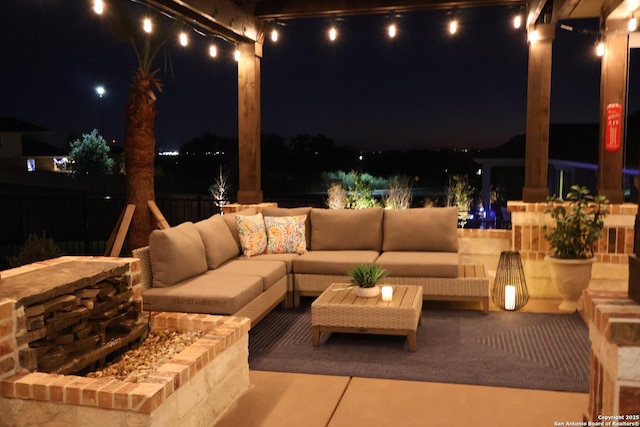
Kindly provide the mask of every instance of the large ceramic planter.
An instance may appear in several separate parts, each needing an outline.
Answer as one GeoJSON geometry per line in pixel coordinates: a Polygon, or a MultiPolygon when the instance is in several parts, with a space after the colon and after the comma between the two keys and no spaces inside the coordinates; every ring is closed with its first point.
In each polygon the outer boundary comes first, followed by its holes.
{"type": "Polygon", "coordinates": [[[356,295],[360,297],[375,297],[379,295],[380,293],[380,289],[378,286],[368,287],[370,288],[365,288],[357,286],[356,289],[356,295]]]}
{"type": "Polygon", "coordinates": [[[562,303],[559,305],[559,309],[565,311],[573,311],[582,309],[580,298],[584,289],[588,287],[591,276],[592,267],[596,258],[582,259],[563,259],[547,256],[544,260],[550,263],[551,269],[551,277],[552,281],[557,287],[563,299],[562,303]]]}

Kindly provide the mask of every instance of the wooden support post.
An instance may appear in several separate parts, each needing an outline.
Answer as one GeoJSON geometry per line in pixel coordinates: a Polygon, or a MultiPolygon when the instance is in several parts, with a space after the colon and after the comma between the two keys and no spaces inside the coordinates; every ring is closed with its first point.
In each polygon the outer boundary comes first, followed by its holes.
{"type": "Polygon", "coordinates": [[[263,199],[263,194],[261,190],[261,143],[260,120],[260,102],[261,92],[260,79],[262,48],[262,43],[244,43],[239,45],[240,57],[238,65],[238,109],[239,145],[239,189],[237,195],[237,202],[243,204],[261,203],[263,199]]]}
{"type": "Polygon", "coordinates": [[[120,255],[135,210],[135,205],[129,203],[123,210],[107,242],[104,256],[117,257],[120,255]]]}
{"type": "Polygon", "coordinates": [[[526,139],[525,162],[525,181],[523,191],[523,202],[538,202],[545,201],[548,195],[548,161],[550,108],[552,61],[552,48],[554,36],[554,24],[539,24],[534,28],[540,36],[539,40],[530,42],[529,51],[526,139]]]}
{"type": "Polygon", "coordinates": [[[628,57],[628,42],[627,21],[607,21],[607,29],[605,41],[605,53],[602,59],[601,78],[600,107],[599,163],[598,174],[598,194],[606,197],[613,203],[624,203],[624,194],[622,180],[623,156],[625,143],[624,138],[624,128],[626,113],[627,77],[628,57]],[[619,104],[622,109],[616,131],[620,139],[620,147],[615,151],[609,151],[605,150],[606,129],[608,125],[607,106],[612,104],[619,104]],[[610,31],[610,29],[619,31],[618,32],[610,31]]]}
{"type": "Polygon", "coordinates": [[[159,229],[166,229],[170,228],[170,226],[157,206],[154,200],[149,200],[147,203],[150,211],[156,222],[159,229]]]}

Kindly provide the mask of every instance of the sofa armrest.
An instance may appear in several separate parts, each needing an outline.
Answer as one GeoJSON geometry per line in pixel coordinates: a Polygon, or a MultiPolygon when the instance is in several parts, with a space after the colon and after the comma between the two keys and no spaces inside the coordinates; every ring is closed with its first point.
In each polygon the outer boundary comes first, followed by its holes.
{"type": "Polygon", "coordinates": [[[142,247],[132,250],[133,257],[140,259],[141,269],[141,282],[145,290],[151,288],[153,281],[153,277],[151,268],[150,251],[149,246],[142,247]]]}

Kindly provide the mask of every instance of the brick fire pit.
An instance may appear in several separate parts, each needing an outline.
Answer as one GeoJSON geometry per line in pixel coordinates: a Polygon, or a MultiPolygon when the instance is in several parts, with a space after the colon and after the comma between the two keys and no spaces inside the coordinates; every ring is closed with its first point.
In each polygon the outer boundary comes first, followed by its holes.
{"type": "MultiPolygon", "coordinates": [[[[122,275],[122,266],[126,267],[125,276],[132,289],[131,300],[140,302],[139,265],[136,258],[63,257],[58,259],[3,272],[0,281],[0,395],[0,411],[3,425],[15,426],[40,425],[146,426],[175,425],[189,426],[212,425],[249,386],[248,355],[248,331],[251,323],[248,319],[225,316],[156,312],[150,316],[150,328],[187,332],[203,331],[204,335],[150,375],[143,382],[133,383],[105,378],[94,379],[76,375],[36,372],[33,365],[38,363],[35,354],[25,337],[34,331],[24,332],[28,324],[23,302],[6,296],[12,292],[3,287],[11,282],[10,277],[41,269],[68,269],[72,262],[95,263],[88,269],[107,263],[107,270],[113,267],[122,275]]],[[[54,291],[51,298],[60,298],[54,291]]]]}

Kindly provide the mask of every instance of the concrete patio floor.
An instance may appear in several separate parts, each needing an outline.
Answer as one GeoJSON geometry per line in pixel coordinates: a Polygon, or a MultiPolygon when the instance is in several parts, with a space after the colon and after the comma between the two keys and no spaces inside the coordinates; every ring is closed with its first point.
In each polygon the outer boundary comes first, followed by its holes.
{"type": "MultiPolygon", "coordinates": [[[[228,413],[217,423],[216,427],[269,427],[302,426],[306,427],[403,426],[512,426],[539,427],[559,425],[553,423],[581,422],[587,409],[588,394],[495,387],[331,376],[257,371],[250,371],[251,387],[228,413]]],[[[558,313],[559,299],[533,299],[521,310],[528,312],[558,313]]],[[[454,309],[467,308],[465,303],[425,302],[427,308],[430,304],[454,309]]],[[[492,304],[492,310],[499,309],[492,304]]]]}

